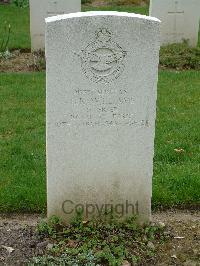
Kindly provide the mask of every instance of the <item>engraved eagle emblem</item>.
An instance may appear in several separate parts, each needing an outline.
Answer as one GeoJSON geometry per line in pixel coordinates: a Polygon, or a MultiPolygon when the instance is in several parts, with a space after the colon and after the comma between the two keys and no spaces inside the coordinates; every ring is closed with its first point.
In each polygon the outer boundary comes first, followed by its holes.
{"type": "Polygon", "coordinates": [[[112,40],[112,36],[111,32],[106,29],[100,29],[96,35],[96,39],[90,43],[88,45],[84,50],[82,50],[80,55],[82,64],[82,69],[84,74],[91,80],[97,83],[108,83],[119,77],[124,70],[124,66],[123,61],[127,53],[127,52],[122,49],[117,43],[112,40]]]}

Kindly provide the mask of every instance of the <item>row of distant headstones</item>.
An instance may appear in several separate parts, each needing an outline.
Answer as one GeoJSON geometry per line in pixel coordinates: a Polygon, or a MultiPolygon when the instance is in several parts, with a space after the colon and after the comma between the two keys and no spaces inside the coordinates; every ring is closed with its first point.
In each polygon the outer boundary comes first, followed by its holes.
{"type": "MultiPolygon", "coordinates": [[[[161,44],[178,43],[187,40],[191,46],[196,46],[198,41],[199,20],[200,14],[200,0],[167,0],[163,1],[157,0],[151,0],[150,5],[150,15],[158,18],[162,21],[161,28],[161,44]]],[[[30,0],[30,8],[31,30],[32,50],[44,49],[45,45],[44,41],[45,29],[45,17],[53,16],[60,14],[77,12],[81,11],[81,0],[66,0],[68,1],[56,0],[52,1],[46,0],[41,1],[39,0],[30,0]]]]}

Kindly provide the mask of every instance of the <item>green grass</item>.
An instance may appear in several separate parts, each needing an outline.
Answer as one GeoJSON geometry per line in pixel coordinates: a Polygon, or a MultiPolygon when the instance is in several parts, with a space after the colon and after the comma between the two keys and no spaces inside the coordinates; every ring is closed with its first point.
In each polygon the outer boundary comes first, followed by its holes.
{"type": "MultiPolygon", "coordinates": [[[[4,35],[4,31],[3,26],[5,22],[5,21],[11,25],[11,35],[9,45],[9,49],[30,49],[31,45],[30,41],[30,37],[29,14],[29,8],[20,8],[16,7],[13,5],[0,5],[0,43],[4,35]]],[[[97,11],[102,10],[107,11],[111,10],[128,12],[132,12],[141,14],[148,15],[148,7],[132,6],[117,6],[95,7],[91,7],[83,6],[81,11],[89,11],[93,10],[97,11]]],[[[200,47],[200,31],[199,34],[199,42],[198,46],[200,47]]]]}
{"type": "Polygon", "coordinates": [[[129,12],[141,14],[146,15],[148,14],[148,7],[132,6],[106,6],[104,7],[86,7],[82,8],[82,11],[93,11],[91,10],[100,11],[112,11],[112,10],[116,11],[125,12],[129,12]]]}
{"type": "MultiPolygon", "coordinates": [[[[0,97],[3,104],[0,107],[1,124],[0,125],[0,154],[1,158],[0,163],[0,211],[41,211],[45,209],[46,203],[45,172],[45,79],[44,74],[34,73],[36,74],[0,74],[0,97]]],[[[200,94],[199,85],[200,73],[196,71],[178,72],[161,71],[159,78],[158,103],[158,110],[155,149],[153,194],[153,207],[164,206],[168,207],[173,205],[192,204],[199,202],[200,188],[200,183],[199,179],[200,173],[200,168],[199,164],[200,158],[200,135],[199,137],[200,124],[199,119],[200,115],[199,106],[200,94]],[[180,150],[181,152],[174,151],[176,149],[180,150]]],[[[25,8],[21,9],[14,6],[0,5],[0,25],[3,25],[5,21],[11,24],[11,36],[9,46],[10,49],[17,48],[25,49],[30,47],[29,20],[29,9],[25,8]]],[[[97,10],[114,10],[148,14],[148,8],[142,7],[117,7],[106,7],[94,8],[84,7],[82,11],[97,10]]],[[[0,41],[1,39],[3,30],[0,26],[0,41]]]]}
{"type": "MultiPolygon", "coordinates": [[[[44,211],[46,204],[45,171],[45,73],[30,73],[28,74],[0,74],[0,98],[1,100],[0,113],[1,120],[0,127],[0,211],[44,211]]],[[[200,196],[200,133],[200,110],[199,106],[200,94],[199,84],[200,72],[196,71],[175,72],[165,71],[161,71],[159,75],[158,103],[157,126],[156,130],[155,153],[153,187],[153,207],[164,206],[169,207],[174,205],[193,204],[199,202],[200,196]],[[175,149],[184,149],[180,152],[176,152],[175,149]]]]}
{"type": "Polygon", "coordinates": [[[0,113],[1,120],[0,127],[0,196],[0,210],[7,211],[42,211],[45,207],[45,131],[45,87],[44,74],[0,74],[0,100],[1,98],[0,113]]]}
{"type": "MultiPolygon", "coordinates": [[[[3,24],[4,26],[5,21],[9,24],[11,25],[11,33],[10,37],[9,48],[10,50],[19,48],[22,49],[30,49],[31,45],[30,41],[29,10],[29,8],[20,8],[16,7],[13,5],[0,5],[0,42],[1,44],[1,40],[5,34],[4,33],[4,29],[3,24]]],[[[112,10],[125,11],[138,13],[145,14],[148,12],[147,8],[141,7],[121,7],[117,6],[115,7],[111,7],[91,8],[87,7],[87,8],[83,7],[82,9],[83,11],[96,10],[112,10]]]]}
{"type": "Polygon", "coordinates": [[[155,152],[153,198],[153,205],[156,206],[160,205],[167,206],[195,203],[199,202],[200,198],[200,133],[200,110],[199,106],[200,96],[200,90],[199,86],[200,72],[196,71],[175,72],[163,71],[160,74],[159,81],[157,119],[157,125],[155,147],[155,152]],[[175,149],[181,150],[177,153],[175,149]]]}
{"type": "Polygon", "coordinates": [[[13,5],[0,5],[0,42],[1,44],[1,40],[5,34],[3,25],[6,22],[11,25],[11,32],[9,44],[9,49],[19,48],[22,49],[30,48],[31,45],[30,40],[29,16],[29,9],[27,8],[18,8],[13,5]]]}

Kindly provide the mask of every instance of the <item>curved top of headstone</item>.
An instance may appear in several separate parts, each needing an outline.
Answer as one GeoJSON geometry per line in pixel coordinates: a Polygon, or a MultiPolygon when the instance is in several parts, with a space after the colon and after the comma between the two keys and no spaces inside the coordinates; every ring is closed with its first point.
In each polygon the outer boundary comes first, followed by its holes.
{"type": "Polygon", "coordinates": [[[125,12],[109,11],[91,11],[87,12],[80,12],[72,13],[68,14],[60,15],[49,17],[45,19],[46,23],[60,21],[60,20],[64,20],[72,18],[92,17],[95,16],[106,16],[123,17],[134,18],[159,23],[161,22],[160,20],[154,17],[132,13],[125,12]]]}
{"type": "Polygon", "coordinates": [[[113,210],[120,217],[139,214],[141,221],[150,220],[151,206],[152,184],[154,140],[156,109],[156,89],[160,41],[160,23],[158,19],[132,13],[112,12],[85,12],[57,16],[46,19],[46,33],[47,91],[47,151],[48,187],[48,216],[54,215],[62,217],[63,221],[68,222],[76,213],[79,208],[84,211],[84,218],[88,219],[85,210],[90,202],[94,210],[88,214],[92,218],[94,214],[99,219],[103,213],[113,210]],[[117,213],[119,204],[122,208],[121,214],[117,213]],[[71,201],[72,205],[64,204],[71,201]]]}

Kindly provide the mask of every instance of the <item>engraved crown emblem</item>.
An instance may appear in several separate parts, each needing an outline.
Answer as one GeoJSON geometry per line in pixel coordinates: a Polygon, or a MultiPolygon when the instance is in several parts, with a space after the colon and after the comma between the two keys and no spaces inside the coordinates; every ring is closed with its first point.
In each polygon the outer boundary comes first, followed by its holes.
{"type": "Polygon", "coordinates": [[[118,78],[124,70],[124,66],[123,61],[127,53],[115,42],[112,39],[112,33],[108,30],[104,28],[98,30],[96,34],[96,39],[87,45],[85,49],[81,51],[81,63],[82,69],[87,78],[94,82],[99,83],[108,83],[118,78]]]}

